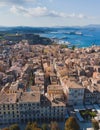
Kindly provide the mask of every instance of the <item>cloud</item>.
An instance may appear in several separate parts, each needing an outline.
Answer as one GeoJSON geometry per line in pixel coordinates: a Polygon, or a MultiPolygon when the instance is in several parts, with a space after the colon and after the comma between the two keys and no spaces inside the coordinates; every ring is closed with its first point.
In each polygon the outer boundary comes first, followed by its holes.
{"type": "Polygon", "coordinates": [[[44,16],[48,15],[48,11],[46,7],[42,7],[30,8],[28,9],[21,6],[12,6],[10,10],[12,13],[20,15],[20,14],[25,16],[29,16],[33,17],[34,16],[35,17],[44,16]]]}
{"type": "Polygon", "coordinates": [[[25,8],[21,6],[17,7],[18,6],[12,6],[10,10],[12,13],[17,14],[21,14],[19,13],[23,14],[23,15],[28,13],[26,9],[25,8]]]}
{"type": "Polygon", "coordinates": [[[90,18],[83,14],[77,14],[73,13],[71,14],[66,16],[66,17],[75,18],[83,19],[86,18],[90,18]]]}
{"type": "Polygon", "coordinates": [[[0,6],[4,5],[2,6],[11,5],[23,5],[28,3],[32,3],[38,0],[0,0],[0,6]]]}
{"type": "Polygon", "coordinates": [[[73,13],[71,14],[67,14],[62,12],[58,12],[53,10],[49,10],[45,7],[40,7],[40,6],[33,8],[26,8],[22,6],[15,6],[15,5],[11,7],[10,11],[15,14],[20,15],[34,17],[48,17],[46,16],[51,17],[58,17],[67,18],[71,18],[86,19],[91,19],[92,17],[87,16],[83,14],[77,14],[73,13]]]}
{"type": "MultiPolygon", "coordinates": [[[[39,16],[44,17],[44,16],[53,17],[58,17],[67,18],[71,18],[86,19],[94,19],[94,17],[92,17],[82,14],[77,14],[73,13],[71,14],[67,14],[63,12],[58,12],[54,10],[49,10],[45,7],[40,7],[42,6],[40,2],[38,5],[40,6],[33,8],[24,8],[27,6],[24,6],[29,4],[31,5],[35,3],[35,2],[37,3],[40,1],[38,0],[0,0],[0,7],[5,6],[11,5],[9,6],[11,6],[10,11],[15,14],[20,15],[26,16],[37,17],[41,17],[39,16]]],[[[53,2],[55,0],[48,0],[49,2],[53,2]]]]}

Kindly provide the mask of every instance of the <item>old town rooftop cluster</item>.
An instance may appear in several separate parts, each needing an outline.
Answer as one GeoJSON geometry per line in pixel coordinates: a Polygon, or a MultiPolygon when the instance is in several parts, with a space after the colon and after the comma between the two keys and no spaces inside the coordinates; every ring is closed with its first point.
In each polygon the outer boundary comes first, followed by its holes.
{"type": "Polygon", "coordinates": [[[57,119],[62,120],[65,116],[67,108],[66,106],[70,105],[75,106],[73,105],[78,105],[100,103],[100,47],[94,46],[90,48],[84,48],[72,50],[67,48],[64,48],[60,45],[46,45],[48,46],[40,45],[28,45],[27,41],[23,41],[18,44],[14,45],[10,45],[1,44],[0,47],[0,111],[0,119],[2,123],[26,121],[29,120],[37,120],[44,119],[42,120],[57,119]]]}

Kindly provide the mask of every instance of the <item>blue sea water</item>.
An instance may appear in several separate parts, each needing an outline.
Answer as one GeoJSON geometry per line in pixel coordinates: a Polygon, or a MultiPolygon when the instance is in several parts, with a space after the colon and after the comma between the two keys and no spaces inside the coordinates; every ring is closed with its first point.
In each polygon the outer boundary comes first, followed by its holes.
{"type": "Polygon", "coordinates": [[[44,32],[46,33],[39,34],[42,36],[50,38],[59,40],[61,44],[62,42],[66,44],[67,42],[71,43],[68,45],[70,46],[74,45],[79,48],[85,47],[89,47],[93,45],[98,45],[96,46],[100,45],[100,28],[54,28],[50,29],[51,30],[44,32]]]}

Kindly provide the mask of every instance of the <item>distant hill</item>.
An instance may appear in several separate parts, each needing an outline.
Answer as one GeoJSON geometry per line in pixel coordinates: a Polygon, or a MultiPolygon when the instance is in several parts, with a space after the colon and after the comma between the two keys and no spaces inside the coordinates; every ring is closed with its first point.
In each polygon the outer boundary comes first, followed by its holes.
{"type": "Polygon", "coordinates": [[[25,33],[29,31],[29,32],[38,33],[42,32],[43,33],[46,28],[36,27],[30,27],[24,26],[26,27],[22,26],[10,27],[6,27],[0,26],[0,31],[4,31],[5,33],[5,31],[15,33],[24,33],[25,31],[25,33]]]}
{"type": "Polygon", "coordinates": [[[100,28],[100,24],[91,24],[84,27],[96,28],[100,28]]]}
{"type": "Polygon", "coordinates": [[[60,26],[46,27],[34,27],[24,26],[20,26],[10,27],[0,26],[0,33],[1,31],[6,32],[4,31],[15,33],[28,33],[26,32],[35,33],[44,33],[45,31],[49,31],[53,29],[58,29],[67,28],[65,29],[69,28],[67,29],[72,28],[100,28],[100,24],[89,24],[91,25],[81,26],[60,26]]]}
{"type": "Polygon", "coordinates": [[[0,31],[6,31],[12,28],[9,27],[6,27],[0,26],[0,31]]]}
{"type": "Polygon", "coordinates": [[[29,44],[40,44],[47,45],[52,43],[52,40],[48,38],[42,37],[38,34],[40,33],[43,33],[47,30],[49,29],[43,28],[28,27],[21,27],[23,26],[15,27],[2,27],[1,25],[0,30],[0,41],[7,40],[7,41],[12,43],[15,44],[21,41],[22,40],[28,40],[29,44]]]}

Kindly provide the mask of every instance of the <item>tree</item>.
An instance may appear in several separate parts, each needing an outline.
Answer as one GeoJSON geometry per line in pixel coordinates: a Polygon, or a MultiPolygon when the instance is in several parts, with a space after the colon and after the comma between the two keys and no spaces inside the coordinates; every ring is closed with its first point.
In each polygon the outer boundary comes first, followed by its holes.
{"type": "Polygon", "coordinates": [[[37,122],[34,122],[31,124],[32,128],[32,129],[37,128],[38,128],[38,126],[37,122]]]}
{"type": "Polygon", "coordinates": [[[51,122],[51,130],[60,130],[59,127],[58,123],[55,121],[56,122],[51,122]]]}
{"type": "Polygon", "coordinates": [[[95,120],[92,120],[92,125],[94,129],[94,130],[98,130],[99,128],[99,122],[95,120]]]}
{"type": "Polygon", "coordinates": [[[43,130],[40,128],[33,128],[35,129],[31,129],[34,130],[43,130]]]}
{"type": "Polygon", "coordinates": [[[75,50],[76,46],[74,44],[72,47],[72,50],[75,50]]]}
{"type": "Polygon", "coordinates": [[[25,128],[25,130],[31,130],[32,128],[31,129],[31,124],[32,123],[28,122],[25,128]]]}
{"type": "Polygon", "coordinates": [[[3,128],[2,130],[9,130],[9,128],[5,127],[7,128],[3,128]]]}
{"type": "Polygon", "coordinates": [[[37,122],[31,122],[33,123],[28,122],[26,126],[25,130],[40,130],[42,129],[38,128],[38,126],[37,122]]]}
{"type": "Polygon", "coordinates": [[[48,130],[48,125],[46,124],[42,124],[42,130],[48,130]]]}
{"type": "Polygon", "coordinates": [[[9,129],[10,130],[20,130],[20,128],[18,124],[14,124],[10,126],[9,129]]]}
{"type": "Polygon", "coordinates": [[[68,48],[68,45],[62,44],[61,45],[62,50],[64,48],[68,48]]]}
{"type": "Polygon", "coordinates": [[[59,45],[57,42],[53,42],[52,45],[56,46],[59,45]]]}
{"type": "Polygon", "coordinates": [[[65,125],[65,130],[80,130],[80,129],[79,125],[74,117],[70,117],[66,120],[65,125]]]}

